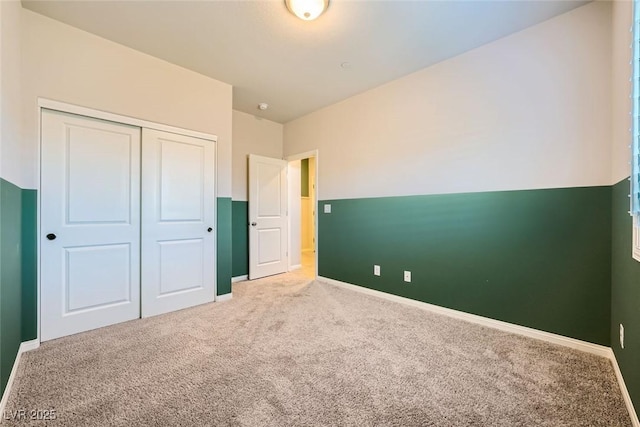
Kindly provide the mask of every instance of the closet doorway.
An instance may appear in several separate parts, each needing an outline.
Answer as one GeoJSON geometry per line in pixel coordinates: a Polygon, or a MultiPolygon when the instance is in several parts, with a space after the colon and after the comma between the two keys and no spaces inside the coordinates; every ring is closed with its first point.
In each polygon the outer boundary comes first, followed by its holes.
{"type": "Polygon", "coordinates": [[[43,109],[41,116],[40,258],[40,285],[41,341],[48,340],[129,320],[163,313],[213,301],[215,294],[215,186],[215,141],[169,132],[62,112],[43,109]]]}

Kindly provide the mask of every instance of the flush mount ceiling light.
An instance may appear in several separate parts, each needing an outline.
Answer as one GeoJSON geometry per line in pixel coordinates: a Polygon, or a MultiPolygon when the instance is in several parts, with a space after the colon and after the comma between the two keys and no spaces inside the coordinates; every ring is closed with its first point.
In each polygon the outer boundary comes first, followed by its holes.
{"type": "Polygon", "coordinates": [[[290,12],[303,20],[313,20],[320,16],[328,7],[329,4],[329,0],[285,0],[285,3],[290,12]]]}

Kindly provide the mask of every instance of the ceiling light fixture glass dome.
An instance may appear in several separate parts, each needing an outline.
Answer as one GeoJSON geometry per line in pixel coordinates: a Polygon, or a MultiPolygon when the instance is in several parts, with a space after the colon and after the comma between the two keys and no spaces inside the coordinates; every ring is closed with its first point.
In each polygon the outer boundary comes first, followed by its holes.
{"type": "Polygon", "coordinates": [[[313,20],[320,16],[328,7],[329,0],[285,0],[285,3],[289,11],[301,19],[306,20],[313,20]]]}

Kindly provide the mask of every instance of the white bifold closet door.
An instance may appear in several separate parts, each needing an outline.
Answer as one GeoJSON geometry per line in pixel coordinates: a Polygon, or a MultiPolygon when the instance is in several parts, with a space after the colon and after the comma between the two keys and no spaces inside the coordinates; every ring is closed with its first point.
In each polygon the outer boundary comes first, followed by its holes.
{"type": "Polygon", "coordinates": [[[58,112],[42,110],[41,212],[41,341],[48,340],[129,320],[163,313],[213,301],[215,296],[214,164],[214,142],[206,140],[58,112]]]}
{"type": "Polygon", "coordinates": [[[46,340],[138,318],[140,308],[140,128],[62,113],[42,110],[41,210],[41,340],[46,340]]]}

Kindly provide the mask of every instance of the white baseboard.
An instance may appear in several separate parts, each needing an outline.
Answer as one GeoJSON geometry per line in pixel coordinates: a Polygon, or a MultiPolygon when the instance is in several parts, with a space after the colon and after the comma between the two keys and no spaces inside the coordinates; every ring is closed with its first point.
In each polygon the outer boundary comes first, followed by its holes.
{"type": "Polygon", "coordinates": [[[232,299],[232,293],[229,293],[221,295],[216,296],[215,302],[223,302],[228,301],[232,299]]]}
{"type": "Polygon", "coordinates": [[[34,340],[22,342],[20,348],[21,351],[24,352],[34,350],[40,347],[40,343],[38,339],[34,339],[34,340]]]}
{"type": "Polygon", "coordinates": [[[231,282],[234,283],[248,280],[248,275],[244,275],[240,276],[232,277],[232,278],[231,282]]]}
{"type": "Polygon", "coordinates": [[[28,351],[33,350],[39,347],[40,343],[38,339],[22,342],[19,348],[5,389],[0,400],[0,422],[2,421],[4,412],[18,368],[20,360],[22,354],[28,351]]]}
{"type": "Polygon", "coordinates": [[[611,349],[609,349],[610,353],[609,357],[612,363],[615,374],[626,406],[630,415],[633,427],[640,427],[640,421],[636,412],[634,406],[627,388],[616,358],[614,351],[611,349]]]}
{"type": "Polygon", "coordinates": [[[489,318],[439,306],[378,291],[324,277],[318,277],[318,280],[326,283],[394,301],[446,316],[496,329],[537,339],[583,351],[602,357],[609,358],[611,349],[607,347],[568,337],[531,328],[489,318]]]}
{"type": "Polygon", "coordinates": [[[290,266],[289,271],[292,271],[297,270],[302,268],[302,265],[300,264],[296,264],[298,265],[294,265],[290,266]]]}

